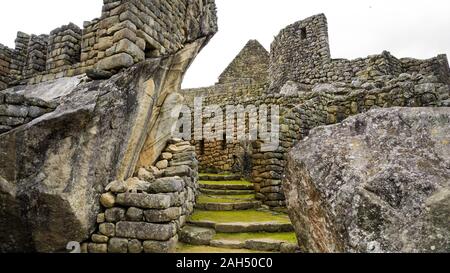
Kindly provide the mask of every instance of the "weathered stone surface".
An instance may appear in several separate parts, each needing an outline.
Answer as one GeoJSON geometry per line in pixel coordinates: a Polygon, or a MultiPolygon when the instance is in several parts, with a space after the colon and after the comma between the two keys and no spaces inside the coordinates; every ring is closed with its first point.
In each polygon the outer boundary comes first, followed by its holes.
{"type": "Polygon", "coordinates": [[[108,243],[109,237],[108,237],[104,235],[94,234],[91,236],[91,240],[95,243],[108,243]]]}
{"type": "Polygon", "coordinates": [[[106,186],[105,190],[107,191],[111,191],[113,193],[125,193],[127,190],[128,189],[127,186],[124,181],[114,181],[112,182],[106,186]]]}
{"type": "Polygon", "coordinates": [[[130,67],[134,64],[133,57],[130,55],[126,53],[121,53],[106,58],[98,62],[97,66],[96,67],[97,70],[108,70],[124,68],[130,67]]]}
{"type": "Polygon", "coordinates": [[[126,215],[126,219],[130,221],[142,221],[143,219],[144,214],[142,209],[134,208],[135,207],[130,207],[127,211],[126,215]]]}
{"type": "Polygon", "coordinates": [[[109,193],[104,193],[106,194],[102,194],[100,198],[100,203],[106,208],[112,208],[115,204],[115,200],[116,198],[113,194],[109,193]]]}
{"type": "Polygon", "coordinates": [[[131,240],[130,240],[128,244],[128,252],[131,253],[142,253],[143,249],[143,245],[142,244],[139,240],[135,239],[131,240]]]}
{"type": "Polygon", "coordinates": [[[166,178],[162,178],[158,179],[149,186],[148,192],[153,193],[166,193],[179,192],[183,190],[184,186],[184,181],[179,177],[170,177],[166,178]]]}
{"type": "Polygon", "coordinates": [[[171,177],[178,176],[180,177],[185,176],[191,176],[192,170],[187,166],[173,166],[173,167],[166,168],[164,172],[165,176],[171,177]]]}
{"type": "Polygon", "coordinates": [[[450,231],[449,227],[450,211],[450,108],[393,108],[375,110],[345,120],[342,124],[314,129],[307,138],[296,146],[289,154],[286,178],[283,183],[290,215],[297,233],[302,251],[312,252],[448,252],[450,248],[450,231]]]}
{"type": "Polygon", "coordinates": [[[88,246],[88,252],[90,253],[99,254],[103,254],[108,252],[108,245],[106,244],[101,244],[89,243],[88,246]]]}
{"type": "Polygon", "coordinates": [[[216,234],[215,230],[214,229],[204,228],[192,226],[186,226],[181,230],[180,237],[180,241],[181,241],[188,244],[195,245],[209,245],[211,241],[216,234]]]}
{"type": "Polygon", "coordinates": [[[162,160],[158,162],[157,162],[155,166],[159,169],[161,170],[166,169],[169,165],[168,160],[162,160]]]}
{"type": "Polygon", "coordinates": [[[144,168],[140,168],[138,172],[138,178],[143,181],[149,182],[153,182],[155,179],[155,178],[154,174],[148,171],[144,168]]]}
{"type": "Polygon", "coordinates": [[[281,244],[284,242],[276,240],[268,239],[256,239],[254,240],[247,240],[245,243],[245,247],[248,249],[256,250],[261,251],[280,251],[281,244]]]}
{"type": "Polygon", "coordinates": [[[150,187],[150,183],[146,181],[143,181],[138,178],[134,177],[132,177],[125,181],[127,191],[135,193],[140,192],[147,192],[149,187],[150,187]]]}
{"type": "Polygon", "coordinates": [[[154,223],[170,222],[171,221],[176,220],[181,216],[182,210],[180,207],[174,207],[163,210],[146,210],[144,213],[145,218],[147,222],[154,223]]]}
{"type": "Polygon", "coordinates": [[[124,193],[117,195],[116,203],[124,206],[141,208],[146,209],[165,209],[170,207],[171,200],[169,196],[161,194],[134,193],[124,193]]]}
{"type": "Polygon", "coordinates": [[[176,245],[178,241],[178,237],[176,235],[174,238],[173,236],[170,240],[164,241],[145,241],[143,244],[144,252],[147,253],[174,253],[176,250],[176,245]]]}
{"type": "Polygon", "coordinates": [[[111,237],[115,236],[115,225],[111,223],[103,223],[99,225],[99,229],[100,233],[106,236],[111,237]]]}
{"type": "Polygon", "coordinates": [[[156,224],[140,222],[120,222],[116,224],[116,236],[134,239],[144,240],[148,240],[167,241],[176,234],[176,228],[174,224],[156,224]]]}
{"type": "Polygon", "coordinates": [[[108,252],[111,253],[127,253],[128,251],[128,239],[118,238],[111,238],[108,243],[108,252]]]}
{"type": "Polygon", "coordinates": [[[125,209],[116,207],[108,209],[105,212],[105,218],[107,222],[111,222],[113,223],[125,220],[125,213],[126,213],[125,209]]]}

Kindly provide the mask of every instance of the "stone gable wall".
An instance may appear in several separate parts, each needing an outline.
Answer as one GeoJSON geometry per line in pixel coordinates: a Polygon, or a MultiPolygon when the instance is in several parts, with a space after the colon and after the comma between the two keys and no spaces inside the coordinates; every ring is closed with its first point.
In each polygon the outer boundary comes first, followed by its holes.
{"type": "Polygon", "coordinates": [[[256,40],[250,40],[237,56],[219,77],[219,84],[229,83],[233,83],[237,81],[245,79],[252,80],[258,82],[265,82],[268,80],[269,54],[265,48],[256,40]]]}

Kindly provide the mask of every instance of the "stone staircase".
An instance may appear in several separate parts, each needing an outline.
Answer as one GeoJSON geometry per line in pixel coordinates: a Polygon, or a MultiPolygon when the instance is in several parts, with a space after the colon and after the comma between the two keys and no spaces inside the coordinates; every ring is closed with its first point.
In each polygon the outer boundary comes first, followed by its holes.
{"type": "Polygon", "coordinates": [[[180,237],[180,243],[177,248],[177,252],[186,253],[250,253],[275,252],[292,253],[298,251],[296,236],[291,223],[287,215],[281,212],[275,212],[263,207],[261,202],[256,200],[254,188],[252,183],[244,180],[238,175],[232,174],[200,174],[200,188],[201,194],[197,199],[196,209],[181,232],[180,237]]]}

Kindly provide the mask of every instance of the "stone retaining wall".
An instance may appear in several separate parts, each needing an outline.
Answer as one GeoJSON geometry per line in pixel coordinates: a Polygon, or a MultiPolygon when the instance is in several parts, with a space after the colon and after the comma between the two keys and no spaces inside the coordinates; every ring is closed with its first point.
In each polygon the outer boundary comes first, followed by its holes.
{"type": "Polygon", "coordinates": [[[42,35],[38,36],[34,35],[31,35],[28,47],[28,52],[26,60],[25,67],[23,71],[23,77],[30,77],[38,73],[42,72],[46,70],[46,65],[48,45],[48,35],[42,35]]]}
{"type": "Polygon", "coordinates": [[[90,242],[82,243],[82,251],[89,253],[169,253],[174,252],[178,239],[178,233],[185,224],[187,219],[193,212],[197,195],[199,191],[198,178],[198,165],[195,155],[195,149],[189,143],[178,140],[171,140],[156,165],[141,169],[136,173],[136,177],[131,178],[126,181],[114,181],[107,186],[100,200],[103,210],[97,217],[98,228],[92,236],[90,242]]]}
{"type": "Polygon", "coordinates": [[[12,50],[5,46],[1,44],[0,45],[0,90],[7,88],[8,85],[11,80],[10,67],[12,54],[13,54],[12,50]]]}
{"type": "Polygon", "coordinates": [[[67,70],[72,65],[80,62],[81,39],[82,31],[79,27],[72,23],[71,24],[63,26],[52,31],[49,38],[48,45],[48,55],[46,61],[46,70],[49,71],[58,72],[63,70],[67,70]]]}
{"type": "Polygon", "coordinates": [[[58,106],[55,104],[46,102],[42,100],[35,98],[27,98],[21,94],[5,92],[0,92],[0,134],[27,123],[36,118],[54,110],[58,106]]]}
{"type": "MultiPolygon", "coordinates": [[[[379,76],[370,80],[358,79],[351,83],[339,82],[311,86],[289,81],[276,93],[271,92],[268,84],[251,85],[237,84],[216,85],[211,87],[185,90],[186,103],[193,109],[194,97],[203,96],[203,108],[212,105],[219,105],[225,115],[226,106],[271,105],[280,105],[280,146],[276,151],[268,152],[260,152],[261,143],[257,141],[235,141],[227,142],[223,140],[209,141],[194,141],[199,160],[200,170],[205,171],[227,172],[231,171],[244,173],[254,184],[258,199],[262,200],[267,205],[273,207],[285,206],[285,200],[281,187],[281,180],[284,174],[287,152],[299,141],[307,136],[310,130],[318,126],[338,123],[348,117],[377,107],[384,108],[399,106],[405,107],[446,106],[450,105],[449,96],[449,86],[438,77],[433,75],[411,74],[403,73],[398,76],[379,76]]],[[[203,124],[207,123],[209,119],[204,119],[203,124]]],[[[226,127],[226,122],[224,118],[224,131],[226,127]]]]}

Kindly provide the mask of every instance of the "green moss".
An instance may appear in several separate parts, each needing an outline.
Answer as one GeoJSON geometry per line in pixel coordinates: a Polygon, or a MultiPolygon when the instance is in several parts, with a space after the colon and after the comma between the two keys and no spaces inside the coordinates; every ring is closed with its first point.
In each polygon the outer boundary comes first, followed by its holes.
{"type": "Polygon", "coordinates": [[[197,202],[200,203],[235,203],[245,201],[251,201],[255,200],[255,196],[254,194],[252,195],[238,195],[220,196],[216,196],[202,195],[198,197],[197,202]]]}
{"type": "Polygon", "coordinates": [[[214,174],[206,173],[200,173],[199,176],[206,176],[213,177],[217,177],[230,176],[235,174],[229,173],[214,174]]]}
{"type": "Polygon", "coordinates": [[[209,185],[238,185],[253,186],[253,183],[243,180],[232,180],[228,181],[199,181],[200,184],[209,185]]]}
{"type": "Polygon", "coordinates": [[[290,223],[290,219],[286,214],[278,213],[267,211],[254,210],[232,211],[207,211],[197,210],[191,217],[191,221],[209,221],[217,223],[222,223],[245,222],[269,222],[290,223]]]}
{"type": "Polygon", "coordinates": [[[297,242],[297,238],[294,232],[272,233],[267,233],[264,232],[260,233],[218,233],[214,238],[214,240],[229,240],[245,242],[245,241],[253,239],[269,239],[282,241],[296,244],[297,242]]]}
{"type": "Polygon", "coordinates": [[[181,243],[177,245],[177,252],[180,253],[264,253],[266,252],[248,250],[246,249],[233,249],[221,248],[206,246],[199,246],[187,245],[181,243]]]}

